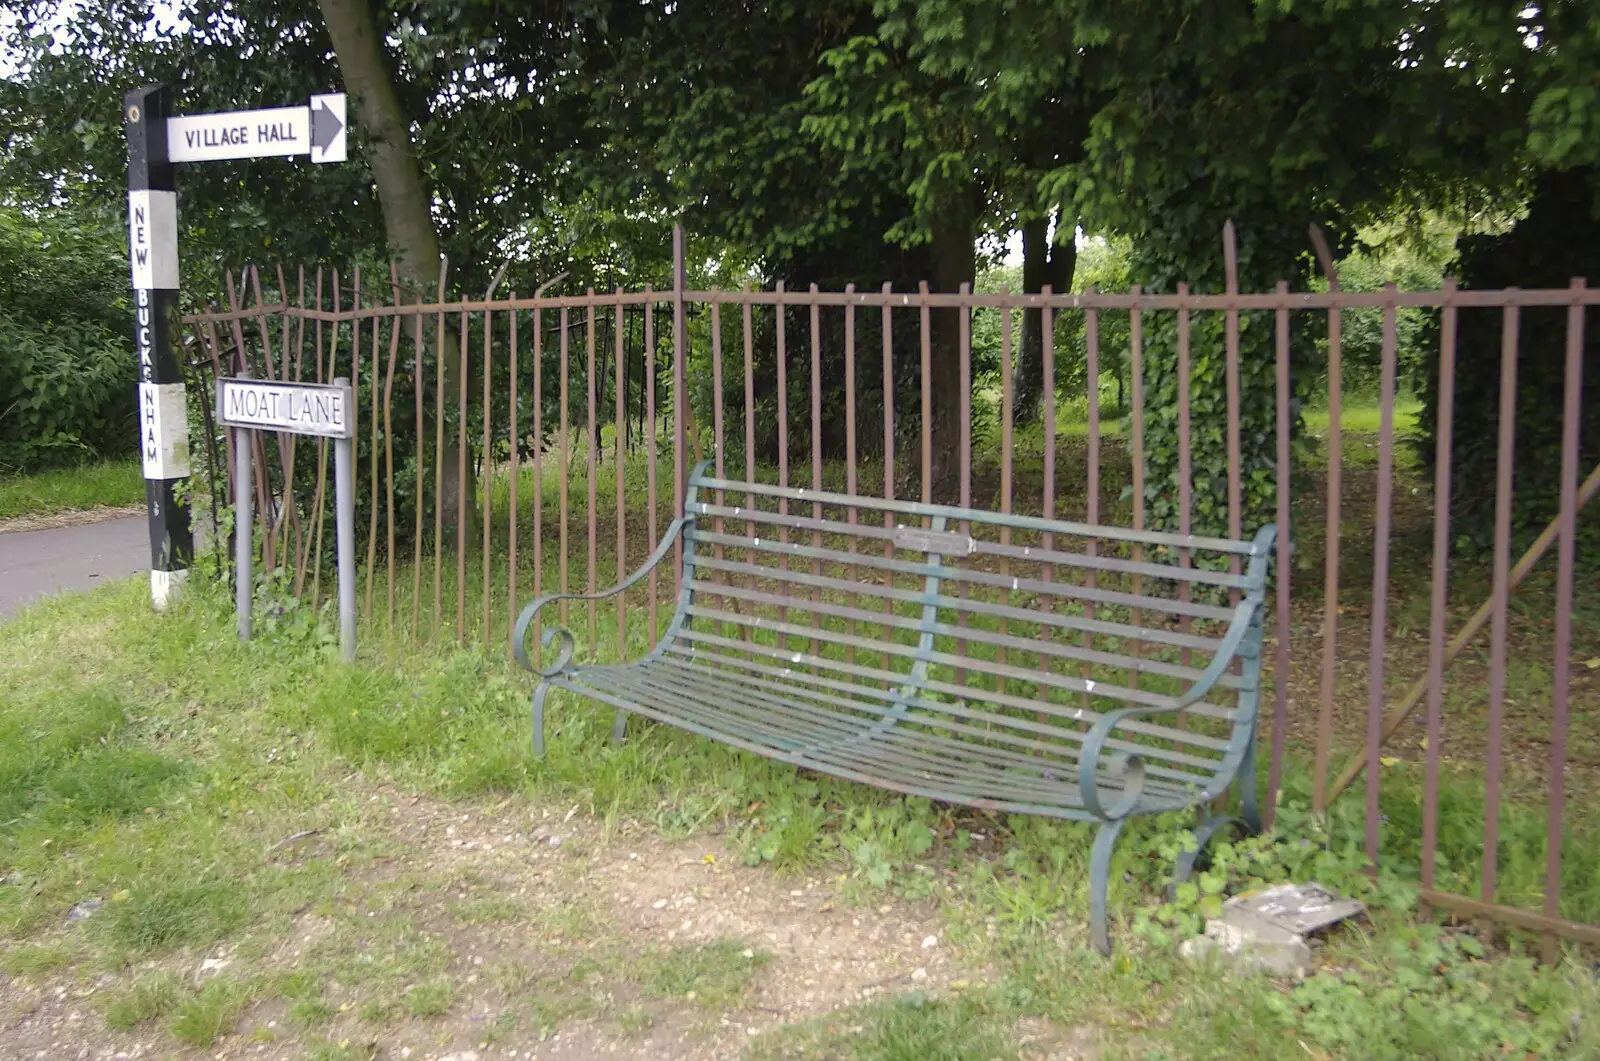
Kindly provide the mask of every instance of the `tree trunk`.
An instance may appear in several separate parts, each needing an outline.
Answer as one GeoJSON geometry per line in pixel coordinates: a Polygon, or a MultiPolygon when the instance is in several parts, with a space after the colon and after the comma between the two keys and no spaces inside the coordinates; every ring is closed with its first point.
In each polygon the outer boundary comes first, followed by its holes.
{"type": "MultiPolygon", "coordinates": [[[[379,197],[388,242],[403,284],[413,293],[436,293],[440,267],[440,243],[431,215],[431,195],[425,184],[409,135],[410,122],[401,105],[383,51],[371,0],[318,0],[346,89],[355,98],[361,131],[379,197]]],[[[472,477],[461,479],[458,442],[448,430],[442,460],[441,491],[435,502],[442,511],[445,526],[453,531],[463,492],[469,520],[476,510],[472,477]]],[[[444,365],[443,385],[449,405],[459,389],[459,335],[448,325],[446,345],[438,354],[444,365]]]]}
{"type": "MultiPolygon", "coordinates": [[[[1057,294],[1071,290],[1075,271],[1076,245],[1070,233],[1065,242],[1060,242],[1061,233],[1058,219],[1057,246],[1050,246],[1047,217],[1025,221],[1022,226],[1023,246],[1023,288],[1025,293],[1038,293],[1047,284],[1057,294]]],[[[1019,422],[1030,422],[1038,416],[1043,395],[1042,312],[1029,311],[1024,313],[1021,343],[1016,361],[1016,414],[1019,422]]]]}
{"type": "MultiPolygon", "coordinates": [[[[945,309],[932,311],[931,359],[932,453],[931,470],[932,490],[945,495],[960,468],[961,390],[972,382],[961,377],[959,334],[962,309],[945,309]]],[[[970,284],[975,280],[976,264],[975,243],[976,189],[969,189],[958,200],[948,204],[935,221],[932,233],[932,291],[955,293],[963,283],[970,284]]]]}

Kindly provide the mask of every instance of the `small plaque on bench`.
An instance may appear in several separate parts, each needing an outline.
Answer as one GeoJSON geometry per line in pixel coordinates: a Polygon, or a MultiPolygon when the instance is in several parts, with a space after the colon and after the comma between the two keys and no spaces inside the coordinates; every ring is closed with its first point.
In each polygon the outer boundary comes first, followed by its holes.
{"type": "Polygon", "coordinates": [[[935,531],[919,527],[896,526],[892,534],[892,542],[896,548],[906,550],[953,556],[967,556],[976,551],[976,541],[969,536],[955,533],[935,531]]]}

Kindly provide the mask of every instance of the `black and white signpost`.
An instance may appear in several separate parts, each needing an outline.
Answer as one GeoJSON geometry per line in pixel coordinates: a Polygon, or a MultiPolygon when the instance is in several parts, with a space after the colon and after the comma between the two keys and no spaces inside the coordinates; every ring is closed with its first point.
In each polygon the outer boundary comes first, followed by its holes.
{"type": "Polygon", "coordinates": [[[333,439],[335,452],[336,546],[341,647],[345,660],[354,659],[356,630],[354,535],[353,444],[353,390],[347,377],[336,378],[332,385],[284,383],[258,380],[245,376],[218,380],[217,406],[220,423],[235,430],[236,478],[236,611],[239,639],[249,641],[252,631],[253,581],[253,545],[251,535],[253,481],[250,430],[284,431],[333,439]]]}
{"type": "MultiPolygon", "coordinates": [[[[281,156],[309,155],[314,163],[343,162],[347,152],[346,103],[344,94],[313,95],[306,106],[172,117],[169,90],[164,86],[146,86],[125,95],[124,117],[127,136],[130,255],[139,374],[137,401],[152,553],[151,590],[153,606],[162,609],[186,578],[194,549],[189,512],[175,497],[176,485],[190,474],[186,405],[182,368],[174,351],[179,281],[175,163],[281,156]]],[[[236,494],[247,516],[235,524],[245,542],[249,543],[248,491],[236,494]]],[[[346,571],[340,566],[340,595],[345,596],[346,571]]],[[[248,588],[249,569],[243,566],[239,574],[248,588]]]]}

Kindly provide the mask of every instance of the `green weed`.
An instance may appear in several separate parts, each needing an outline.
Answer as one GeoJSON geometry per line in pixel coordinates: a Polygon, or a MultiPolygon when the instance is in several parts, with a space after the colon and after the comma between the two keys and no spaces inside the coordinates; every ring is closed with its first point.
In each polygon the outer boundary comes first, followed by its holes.
{"type": "Polygon", "coordinates": [[[144,976],[129,987],[113,996],[105,1011],[105,1018],[108,1025],[114,1029],[125,1030],[170,1014],[182,1004],[186,993],[181,979],[177,974],[164,972],[144,976]]]}
{"type": "Polygon", "coordinates": [[[208,1048],[221,1036],[231,1032],[250,1000],[250,991],[246,985],[220,978],[212,980],[178,1006],[170,1029],[173,1036],[182,1043],[201,1048],[208,1048]]]}
{"type": "Polygon", "coordinates": [[[437,1016],[447,1012],[454,1003],[456,990],[448,980],[435,979],[418,985],[405,993],[404,1002],[407,1012],[416,1017],[428,1017],[437,1016]]]}
{"type": "Polygon", "coordinates": [[[637,969],[629,971],[628,975],[635,977],[646,994],[652,997],[684,998],[692,995],[695,1003],[708,1008],[724,1008],[736,1004],[742,997],[757,972],[771,960],[771,955],[734,940],[719,940],[708,943],[678,946],[663,952],[654,952],[639,956],[637,969]]]}

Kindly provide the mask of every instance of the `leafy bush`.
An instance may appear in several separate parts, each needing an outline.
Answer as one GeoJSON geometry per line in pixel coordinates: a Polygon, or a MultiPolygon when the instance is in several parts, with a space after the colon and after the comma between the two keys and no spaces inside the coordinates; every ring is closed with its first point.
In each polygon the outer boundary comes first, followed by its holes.
{"type": "Polygon", "coordinates": [[[26,213],[14,208],[0,207],[0,469],[29,470],[129,452],[136,442],[134,388],[136,373],[125,259],[117,226],[108,220],[59,212],[26,213]]]}

